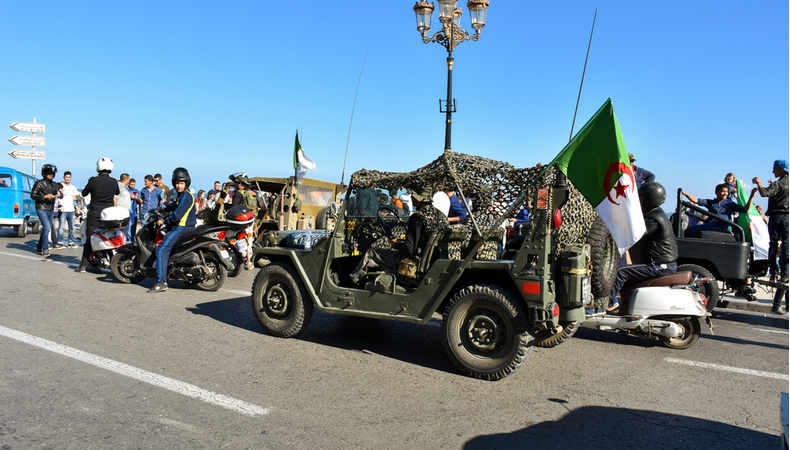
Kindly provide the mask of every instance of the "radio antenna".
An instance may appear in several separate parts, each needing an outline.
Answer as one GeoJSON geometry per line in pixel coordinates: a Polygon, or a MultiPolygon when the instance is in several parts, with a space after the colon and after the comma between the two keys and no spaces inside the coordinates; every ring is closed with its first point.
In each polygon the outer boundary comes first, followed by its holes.
{"type": "Polygon", "coordinates": [[[369,44],[368,44],[359,76],[358,82],[356,88],[354,100],[352,107],[351,117],[349,127],[346,147],[345,151],[343,167],[341,177],[341,185],[344,184],[344,176],[346,164],[349,143],[350,141],[351,127],[352,129],[354,111],[359,87],[361,80],[362,75],[364,68],[369,47],[369,44]]]}
{"type": "Polygon", "coordinates": [[[576,107],[574,112],[571,130],[569,138],[569,143],[573,137],[573,132],[581,94],[588,60],[592,41],[595,23],[597,16],[597,9],[596,7],[590,38],[588,45],[587,55],[586,55],[583,72],[580,85],[579,93],[577,99],[576,107]]]}

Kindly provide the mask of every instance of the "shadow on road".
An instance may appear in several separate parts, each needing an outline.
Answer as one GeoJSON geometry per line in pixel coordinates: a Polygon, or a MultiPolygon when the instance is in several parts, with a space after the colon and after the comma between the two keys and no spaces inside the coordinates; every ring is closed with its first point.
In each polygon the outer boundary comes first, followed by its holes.
{"type": "MultiPolygon", "coordinates": [[[[354,351],[377,354],[396,360],[454,374],[459,373],[454,368],[444,352],[441,340],[441,329],[438,322],[433,320],[424,326],[399,322],[326,314],[315,311],[308,327],[295,339],[316,344],[354,351]]],[[[251,308],[249,296],[229,299],[201,303],[186,309],[194,314],[200,314],[235,327],[266,335],[255,318],[251,308]]]]}
{"type": "MultiPolygon", "coordinates": [[[[609,407],[591,406],[580,408],[570,412],[557,421],[550,421],[534,424],[511,433],[480,436],[467,441],[464,450],[491,449],[541,448],[586,449],[652,448],[687,450],[696,448],[713,449],[737,449],[782,448],[781,437],[774,435],[703,419],[666,413],[609,407]]],[[[779,423],[777,407],[777,428],[779,423]]]]}

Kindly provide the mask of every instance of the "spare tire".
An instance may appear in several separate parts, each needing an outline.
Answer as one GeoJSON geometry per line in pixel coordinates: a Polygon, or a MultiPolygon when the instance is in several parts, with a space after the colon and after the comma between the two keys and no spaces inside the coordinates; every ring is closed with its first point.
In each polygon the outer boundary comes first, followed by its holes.
{"type": "Polygon", "coordinates": [[[591,289],[593,298],[600,298],[609,297],[616,278],[620,260],[620,256],[615,242],[608,229],[602,219],[599,216],[592,225],[588,235],[587,242],[591,247],[591,260],[593,268],[591,279],[591,289]]]}

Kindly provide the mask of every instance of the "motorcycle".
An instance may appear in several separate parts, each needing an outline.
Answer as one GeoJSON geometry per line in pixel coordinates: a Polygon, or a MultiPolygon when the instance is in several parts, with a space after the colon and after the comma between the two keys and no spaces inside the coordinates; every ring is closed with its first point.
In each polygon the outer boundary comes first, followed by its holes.
{"type": "Polygon", "coordinates": [[[115,255],[118,249],[126,244],[124,229],[128,223],[129,219],[129,211],[122,207],[118,206],[105,208],[101,213],[100,221],[103,228],[97,228],[90,237],[90,243],[88,243],[87,228],[87,220],[82,220],[80,227],[80,238],[83,246],[90,245],[92,250],[88,262],[93,266],[104,269],[110,268],[112,259],[115,255]]]}
{"type": "Polygon", "coordinates": [[[657,338],[666,346],[675,349],[687,349],[695,344],[701,333],[700,318],[704,318],[713,335],[713,325],[706,309],[707,298],[698,292],[698,286],[711,280],[704,278],[700,278],[688,270],[672,274],[625,285],[620,291],[621,299],[617,312],[609,312],[594,314],[587,314],[586,319],[580,326],[596,329],[623,332],[643,338],[657,338]]]}
{"type": "MultiPolygon", "coordinates": [[[[170,255],[166,272],[168,280],[176,280],[192,284],[205,291],[216,291],[222,286],[227,276],[227,272],[231,267],[231,260],[229,245],[219,236],[229,229],[228,225],[220,224],[212,226],[201,226],[179,238],[170,255]]],[[[157,220],[165,218],[160,207],[148,212],[144,220],[144,225],[135,236],[135,242],[119,247],[109,266],[113,275],[120,282],[137,284],[147,277],[157,278],[155,248],[164,240],[164,234],[157,220]]]]}
{"type": "Polygon", "coordinates": [[[220,234],[219,238],[226,241],[232,251],[231,259],[232,261],[228,276],[233,277],[237,276],[243,269],[247,261],[247,254],[248,246],[246,229],[254,220],[254,213],[242,205],[238,205],[229,209],[225,216],[225,223],[231,228],[225,232],[220,234]]]}

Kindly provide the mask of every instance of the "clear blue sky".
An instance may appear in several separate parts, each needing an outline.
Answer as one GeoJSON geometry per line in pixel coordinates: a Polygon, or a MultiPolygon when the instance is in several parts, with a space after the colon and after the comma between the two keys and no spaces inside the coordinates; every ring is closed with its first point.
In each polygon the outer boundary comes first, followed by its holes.
{"type": "MultiPolygon", "coordinates": [[[[294,131],[300,129],[304,150],[319,166],[309,177],[340,182],[355,91],[365,53],[369,46],[355,109],[344,179],[360,168],[407,172],[438,158],[444,147],[444,117],[437,109],[446,92],[446,50],[437,44],[423,44],[416,29],[412,0],[327,2],[195,1],[138,1],[131,2],[83,1],[4,2],[0,35],[5,49],[0,125],[37,120],[47,125],[46,162],[73,173],[80,188],[94,172],[98,157],[114,159],[117,175],[124,171],[141,181],[145,174],[162,173],[167,181],[176,166],[188,167],[198,190],[241,170],[253,176],[289,176],[292,172],[294,131]]],[[[453,150],[506,161],[520,168],[548,162],[567,144],[595,8],[598,15],[575,131],[611,96],[628,150],[667,187],[671,199],[678,186],[698,197],[713,197],[714,186],[731,170],[739,179],[770,178],[773,159],[788,158],[788,1],[552,1],[491,0],[487,23],[479,42],[465,42],[455,50],[454,93],[457,103],[452,136],[453,150]]],[[[7,153],[18,147],[6,141],[0,164],[30,172],[30,160],[13,160],[7,153]]],[[[466,3],[462,0],[464,28],[471,31],[466,3]]],[[[438,11],[434,14],[433,31],[438,30],[438,11]]],[[[20,133],[5,127],[7,138],[20,133]]]]}

